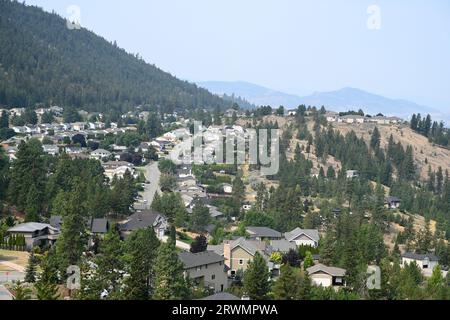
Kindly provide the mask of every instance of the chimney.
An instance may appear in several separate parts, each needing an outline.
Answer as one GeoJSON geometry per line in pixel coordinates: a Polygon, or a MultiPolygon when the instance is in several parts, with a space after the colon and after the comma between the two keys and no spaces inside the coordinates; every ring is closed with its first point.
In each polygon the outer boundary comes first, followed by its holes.
{"type": "Polygon", "coordinates": [[[229,240],[225,240],[223,245],[224,247],[224,251],[225,265],[229,268],[231,268],[231,247],[230,242],[229,240]]]}

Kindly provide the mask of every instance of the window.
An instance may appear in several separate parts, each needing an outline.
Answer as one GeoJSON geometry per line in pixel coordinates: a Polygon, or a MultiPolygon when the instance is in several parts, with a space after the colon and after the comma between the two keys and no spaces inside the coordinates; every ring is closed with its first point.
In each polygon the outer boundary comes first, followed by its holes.
{"type": "Polygon", "coordinates": [[[213,280],[215,280],[215,278],[216,278],[214,274],[211,276],[212,281],[213,280]]]}
{"type": "Polygon", "coordinates": [[[243,259],[240,259],[239,261],[239,265],[243,265],[244,263],[243,259]]]}

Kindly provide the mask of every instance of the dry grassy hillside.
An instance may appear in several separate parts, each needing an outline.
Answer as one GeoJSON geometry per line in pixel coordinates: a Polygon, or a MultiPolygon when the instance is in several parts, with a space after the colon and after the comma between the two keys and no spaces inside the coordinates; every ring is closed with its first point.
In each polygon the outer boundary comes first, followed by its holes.
{"type": "MultiPolygon", "coordinates": [[[[408,144],[413,146],[415,161],[422,178],[427,179],[428,165],[436,171],[440,165],[444,169],[442,170],[450,169],[450,150],[440,147],[429,142],[427,138],[421,135],[416,133],[408,127],[404,125],[380,125],[378,126],[381,136],[381,146],[386,148],[390,135],[392,134],[395,142],[400,142],[405,148],[408,144]],[[424,163],[427,158],[428,164],[424,163]]],[[[334,123],[333,127],[339,130],[343,135],[352,130],[359,136],[364,138],[367,142],[370,140],[371,134],[376,125],[372,124],[352,124],[334,123]]]]}

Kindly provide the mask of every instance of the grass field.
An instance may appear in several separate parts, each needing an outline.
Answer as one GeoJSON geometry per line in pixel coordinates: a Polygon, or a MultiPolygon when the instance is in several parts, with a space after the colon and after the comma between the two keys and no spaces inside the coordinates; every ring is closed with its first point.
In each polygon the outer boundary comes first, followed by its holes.
{"type": "Polygon", "coordinates": [[[12,269],[11,268],[6,266],[1,263],[3,261],[14,263],[21,266],[26,267],[28,259],[28,252],[12,251],[11,251],[0,249],[0,271],[12,271],[12,269]]]}

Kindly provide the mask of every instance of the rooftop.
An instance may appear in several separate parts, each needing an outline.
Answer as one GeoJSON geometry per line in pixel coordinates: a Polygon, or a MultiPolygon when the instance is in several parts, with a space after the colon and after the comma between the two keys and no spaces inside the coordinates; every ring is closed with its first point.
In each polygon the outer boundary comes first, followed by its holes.
{"type": "Polygon", "coordinates": [[[224,257],[212,251],[206,251],[204,252],[198,253],[182,252],[178,254],[180,259],[183,264],[185,269],[190,269],[199,266],[222,262],[224,261],[224,257]]]}
{"type": "Polygon", "coordinates": [[[341,268],[334,267],[330,267],[322,264],[317,264],[307,269],[308,274],[310,274],[310,275],[318,272],[322,272],[328,274],[332,276],[342,277],[345,276],[346,272],[346,270],[341,268]]]}

